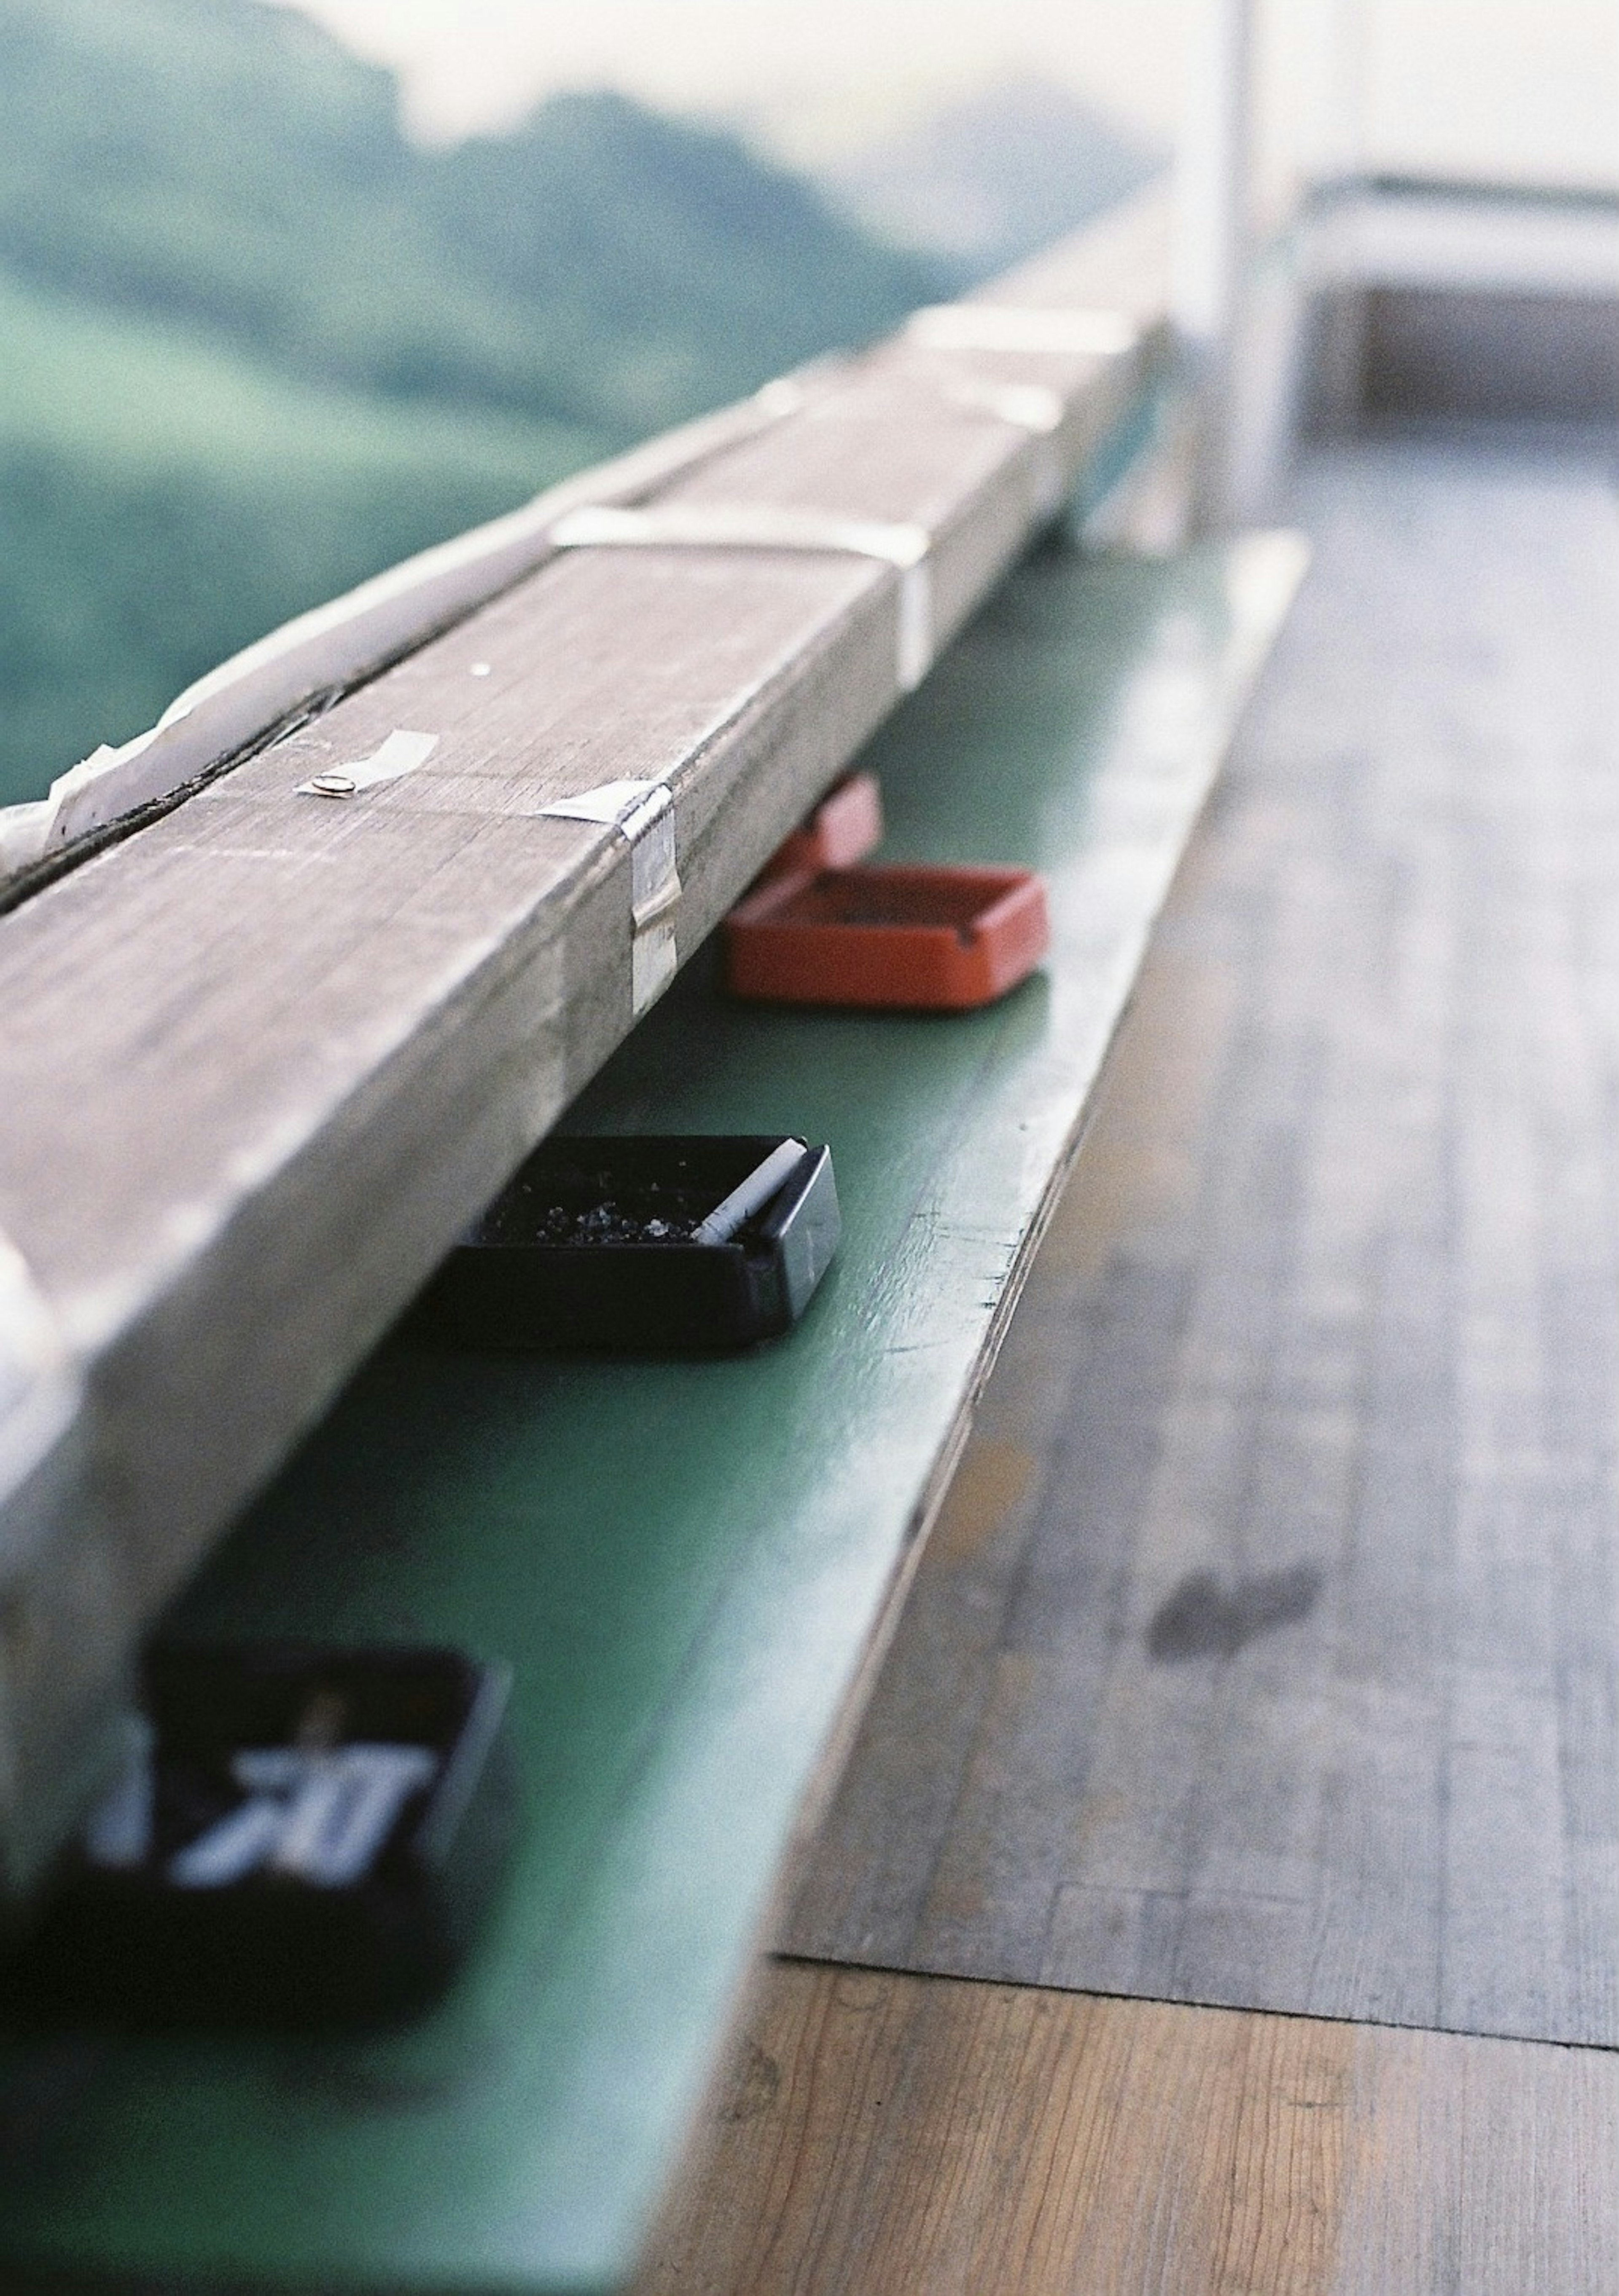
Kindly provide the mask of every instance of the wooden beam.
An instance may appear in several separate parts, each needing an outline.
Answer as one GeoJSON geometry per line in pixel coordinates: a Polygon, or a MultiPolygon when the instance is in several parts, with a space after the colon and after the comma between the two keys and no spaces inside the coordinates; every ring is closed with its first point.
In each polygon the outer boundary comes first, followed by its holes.
{"type": "Polygon", "coordinates": [[[0,1490],[0,1889],[20,1896],[75,1812],[107,1746],[137,1637],[248,1496],[265,1481],[454,1240],[893,706],[903,686],[903,617],[925,609],[928,650],[944,644],[1010,566],[1140,393],[1163,341],[1163,266],[1116,299],[1121,243],[1149,262],[1162,230],[1141,220],[1103,234],[1095,266],[1083,238],[1002,289],[1002,311],[1124,310],[1112,348],[1085,351],[1030,329],[1028,348],[945,348],[904,334],[827,377],[786,414],[637,491],[649,514],[729,516],[736,540],[567,549],[380,673],[286,735],[1,916],[0,1220],[44,1356],[0,1333],[17,1397],[70,1396],[73,1407],[35,1414],[0,1490]],[[920,537],[915,567],[843,531],[848,521],[920,537]],[[802,514],[791,547],[773,516],[802,514]]]}

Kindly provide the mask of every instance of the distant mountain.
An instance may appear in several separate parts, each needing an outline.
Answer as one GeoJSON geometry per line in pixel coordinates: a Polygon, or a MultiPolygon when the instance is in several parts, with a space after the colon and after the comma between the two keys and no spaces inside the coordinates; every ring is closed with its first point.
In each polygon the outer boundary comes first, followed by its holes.
{"type": "Polygon", "coordinates": [[[846,211],[892,241],[947,262],[963,280],[985,276],[1062,236],[1146,184],[1165,165],[1165,157],[1059,86],[1034,78],[1010,78],[936,115],[914,129],[820,168],[818,180],[846,211]]]}
{"type": "Polygon", "coordinates": [[[110,305],[206,324],[296,370],[400,396],[473,400],[633,435],[732,396],[832,342],[879,332],[931,284],[927,270],[835,216],[814,189],[768,166],[732,138],[660,118],[613,94],[568,95],[544,104],[519,133],[430,154],[404,138],[392,76],[357,60],[303,16],[251,0],[0,0],[0,260],[27,280],[110,305]]]}
{"type": "Polygon", "coordinates": [[[593,456],[601,444],[593,435],[501,413],[395,402],[258,365],[221,338],[75,302],[0,277],[0,804],[39,793],[54,775],[97,744],[141,731],[190,679],[302,607],[332,595],[428,543],[496,513],[593,456]]]}
{"type": "Polygon", "coordinates": [[[614,94],[566,96],[544,105],[518,133],[429,153],[404,137],[392,76],[359,61],[298,13],[251,0],[0,0],[0,800],[36,792],[94,742],[134,734],[192,676],[290,614],[632,439],[736,396],[820,350],[881,332],[941,284],[931,262],[886,245],[732,137],[666,119],[614,94]]]}

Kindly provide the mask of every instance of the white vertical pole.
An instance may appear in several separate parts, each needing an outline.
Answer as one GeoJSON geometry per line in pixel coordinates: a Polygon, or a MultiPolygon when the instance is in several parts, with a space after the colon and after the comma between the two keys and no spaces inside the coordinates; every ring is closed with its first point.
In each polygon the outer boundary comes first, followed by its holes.
{"type": "Polygon", "coordinates": [[[1199,525],[1219,526],[1226,517],[1232,444],[1233,365],[1252,238],[1253,99],[1255,0],[1195,0],[1177,168],[1173,310],[1200,402],[1201,445],[1196,512],[1199,525]]]}
{"type": "Polygon", "coordinates": [[[1353,179],[1367,171],[1372,0],[1318,0],[1319,47],[1316,148],[1312,173],[1318,182],[1329,184],[1353,179]]]}

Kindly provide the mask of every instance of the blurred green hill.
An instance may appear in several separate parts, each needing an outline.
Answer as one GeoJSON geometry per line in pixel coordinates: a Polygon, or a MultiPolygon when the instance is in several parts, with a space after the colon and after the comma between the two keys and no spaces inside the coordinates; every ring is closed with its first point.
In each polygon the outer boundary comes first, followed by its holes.
{"type": "Polygon", "coordinates": [[[663,119],[613,94],[559,97],[513,135],[426,152],[401,134],[392,77],[356,59],[301,16],[248,0],[0,0],[0,801],[33,794],[96,742],[137,732],[189,678],[283,618],[637,437],[742,393],[819,349],[878,333],[939,287],[930,269],[833,215],[815,192],[725,137],[663,119]]]}

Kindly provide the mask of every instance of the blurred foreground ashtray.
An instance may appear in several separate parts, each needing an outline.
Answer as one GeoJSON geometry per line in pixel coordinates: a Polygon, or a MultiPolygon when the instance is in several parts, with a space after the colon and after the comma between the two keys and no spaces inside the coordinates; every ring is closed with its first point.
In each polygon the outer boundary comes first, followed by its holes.
{"type": "Polygon", "coordinates": [[[872,774],[862,771],[848,775],[830,790],[800,827],[780,846],[762,873],[761,882],[850,866],[868,855],[882,839],[884,822],[879,786],[872,774]]]}
{"type": "Polygon", "coordinates": [[[973,867],[873,866],[828,871],[817,876],[766,882],[747,897],[724,923],[727,978],[733,993],[754,999],[850,1006],[961,1010],[990,1003],[1022,980],[1039,964],[1050,943],[1043,881],[1028,872],[973,867]]]}
{"type": "Polygon", "coordinates": [[[552,1137],[533,1154],[429,1285],[415,1310],[414,1327],[467,1346],[531,1349],[603,1349],[633,1352],[685,1352],[740,1348],[782,1334],[801,1316],[835,1253],[840,1231],[830,1151],[781,1136],[691,1137],[552,1137]]]}
{"type": "Polygon", "coordinates": [[[514,1767],[504,1727],[508,1673],[445,1649],[330,1649],[271,1644],[160,1647],[147,1657],[143,1714],[133,1725],[127,1769],[87,1821],[36,1931],[6,1974],[9,1992],[27,2005],[132,2023],[365,2024],[424,2007],[454,1976],[507,1856],[516,1810],[514,1767]]]}

